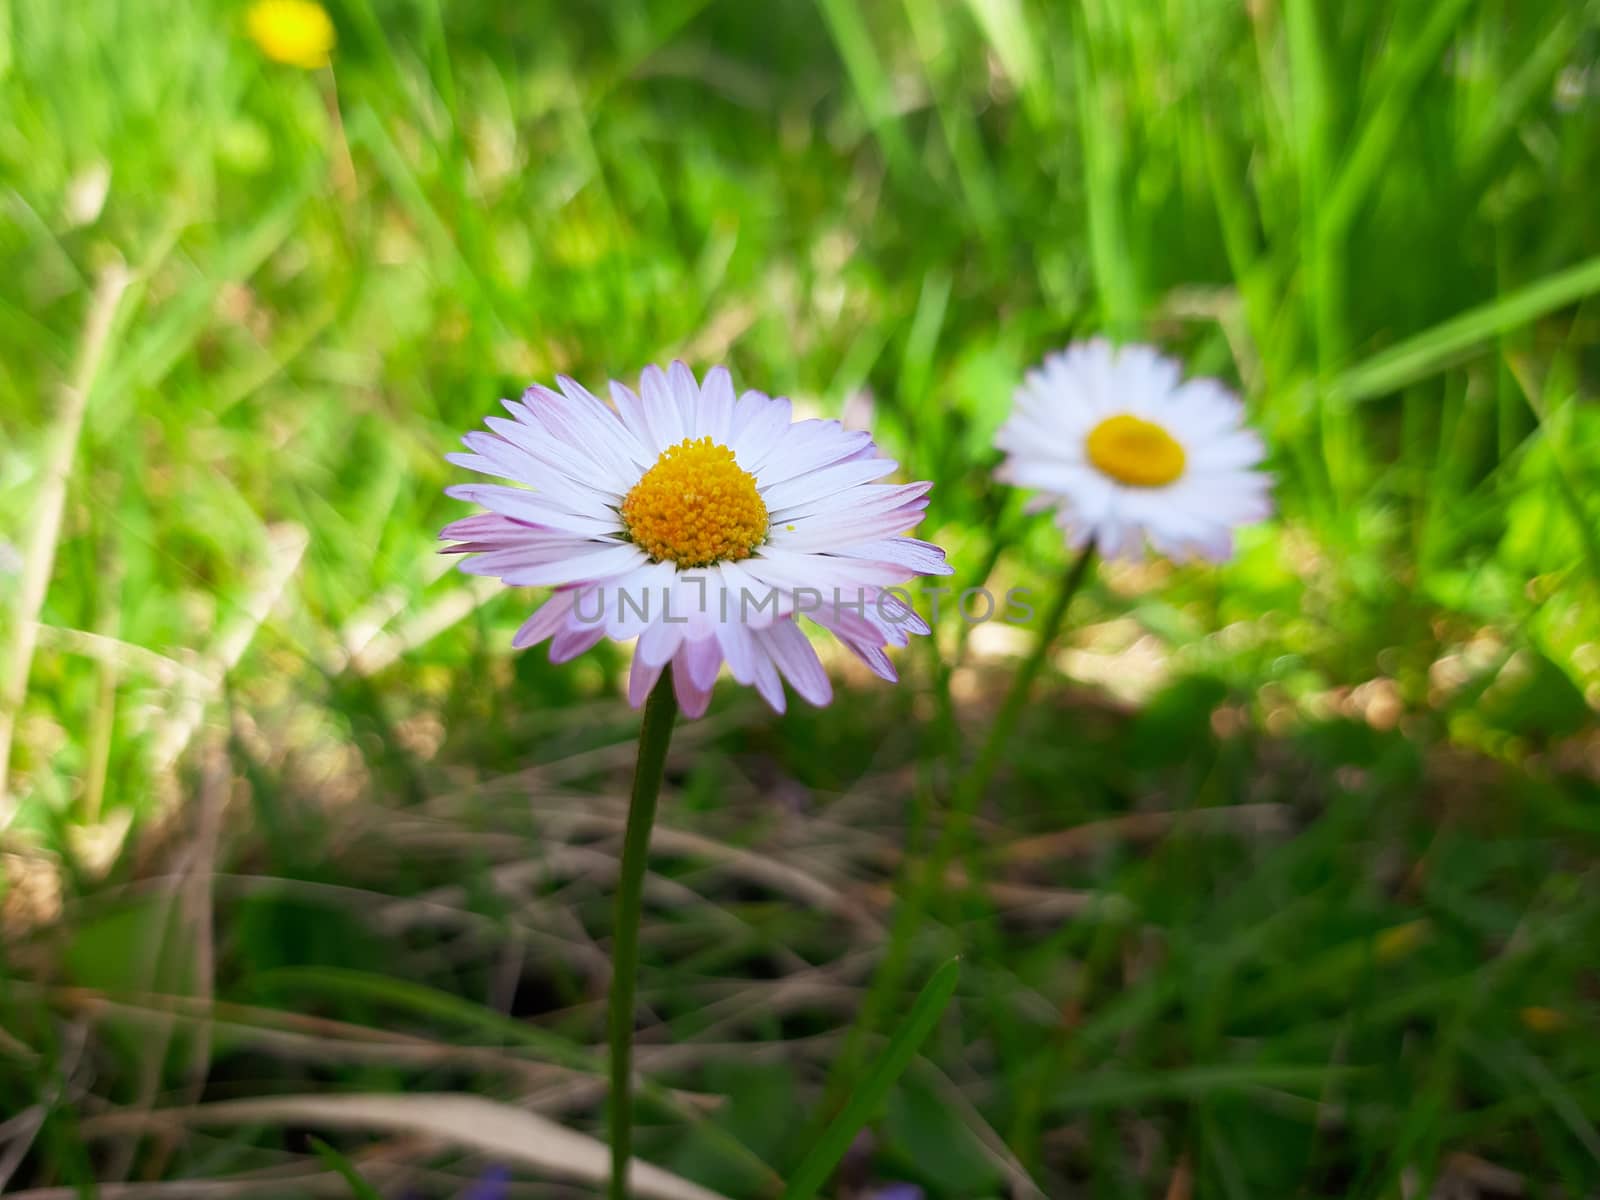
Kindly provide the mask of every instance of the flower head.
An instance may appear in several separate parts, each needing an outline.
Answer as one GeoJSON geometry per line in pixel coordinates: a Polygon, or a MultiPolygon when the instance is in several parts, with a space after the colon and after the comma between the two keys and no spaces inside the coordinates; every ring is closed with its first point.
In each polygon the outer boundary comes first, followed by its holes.
{"type": "Polygon", "coordinates": [[[493,417],[464,439],[469,453],[448,456],[458,465],[523,486],[477,483],[452,486],[447,493],[490,510],[455,522],[441,533],[468,573],[494,576],[513,586],[549,586],[558,589],[519,630],[513,644],[523,648],[550,638],[553,661],[571,659],[604,639],[637,641],[629,682],[629,701],[639,706],[669,662],[681,708],[690,716],[703,714],[722,664],[781,713],[785,705],[783,679],[812,704],[827,704],[832,686],[798,620],[802,615],[828,631],[883,679],[897,678],[884,648],[930,632],[898,587],[916,576],[950,574],[941,548],[903,535],[920,521],[931,485],[877,483],[896,469],[865,433],[847,432],[838,421],[792,420],[790,402],[750,390],[736,396],[728,371],[717,366],[700,383],[683,363],[645,369],[638,390],[611,383],[612,407],[564,376],[557,391],[537,385],[506,405],[512,419],[493,417]]]}
{"type": "Polygon", "coordinates": [[[1030,372],[1016,396],[1012,413],[995,438],[1006,455],[999,477],[1010,483],[1039,490],[1029,507],[1057,509],[1057,521],[1076,548],[1092,538],[1099,552],[1109,558],[1141,558],[1146,543],[1175,560],[1199,557],[1221,562],[1232,555],[1234,529],[1263,519],[1271,512],[1270,477],[1256,469],[1265,455],[1261,438],[1243,424],[1245,410],[1237,398],[1212,379],[1181,380],[1180,365],[1143,345],[1116,347],[1099,338],[1047,357],[1041,367],[1030,372]]]}
{"type": "Polygon", "coordinates": [[[246,14],[247,31],[262,53],[272,60],[308,70],[328,65],[336,39],[334,26],[326,10],[314,0],[256,0],[246,14]]]}

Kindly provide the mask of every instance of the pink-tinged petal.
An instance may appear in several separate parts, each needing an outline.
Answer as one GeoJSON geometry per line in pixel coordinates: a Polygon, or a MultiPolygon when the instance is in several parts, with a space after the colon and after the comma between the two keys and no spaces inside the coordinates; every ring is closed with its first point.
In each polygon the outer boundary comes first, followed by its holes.
{"type": "Polygon", "coordinates": [[[563,395],[541,386],[532,387],[524,396],[524,404],[550,432],[567,445],[579,448],[598,461],[625,472],[632,469],[641,458],[643,448],[623,424],[616,413],[571,379],[560,377],[563,395]]]}
{"type": "Polygon", "coordinates": [[[794,521],[773,522],[769,535],[769,544],[795,552],[838,552],[850,546],[875,542],[907,533],[922,521],[925,508],[924,501],[917,502],[881,513],[860,513],[851,509],[835,514],[823,514],[794,521]]]}
{"type": "Polygon", "coordinates": [[[599,582],[621,575],[647,560],[641,551],[629,544],[612,544],[602,547],[598,543],[592,552],[510,571],[501,577],[509,586],[556,586],[565,584],[599,582]]]}
{"type": "Polygon", "coordinates": [[[779,623],[756,634],[780,672],[805,700],[817,707],[826,706],[832,699],[832,688],[815,650],[793,620],[779,623]]]}
{"type": "Polygon", "coordinates": [[[861,592],[855,595],[843,595],[836,604],[833,596],[825,597],[819,606],[807,609],[803,615],[836,635],[842,641],[858,641],[873,645],[880,645],[886,640],[880,628],[868,614],[876,600],[875,594],[861,592]]]}
{"type": "Polygon", "coordinates": [[[567,624],[571,616],[577,592],[568,590],[556,593],[535,611],[513,636],[512,645],[514,649],[525,649],[546,640],[567,624]]]}
{"type": "MultiPolygon", "coordinates": [[[[502,438],[486,432],[473,432],[464,439],[484,462],[482,472],[528,485],[542,502],[567,512],[607,522],[616,527],[617,520],[614,497],[589,482],[580,483],[549,469],[525,451],[502,438]]],[[[447,456],[462,466],[461,459],[473,456],[447,456]]]]}
{"type": "Polygon", "coordinates": [[[653,457],[629,427],[624,423],[619,414],[583,385],[564,375],[557,375],[558,386],[567,397],[595,422],[608,442],[629,462],[640,464],[649,462],[653,457]]]}
{"type": "Polygon", "coordinates": [[[835,551],[838,556],[856,558],[903,567],[922,575],[941,576],[953,574],[954,570],[946,561],[943,549],[929,542],[906,537],[896,537],[868,543],[854,545],[835,551]]]}
{"type": "Polygon", "coordinates": [[[524,573],[545,568],[553,564],[566,564],[586,557],[603,543],[568,538],[512,544],[504,548],[479,550],[476,556],[461,563],[460,568],[465,574],[496,577],[508,582],[513,578],[521,578],[524,573]]]}
{"type": "Polygon", "coordinates": [[[938,547],[903,536],[923,517],[929,484],[874,484],[896,468],[867,437],[827,420],[793,423],[790,403],[751,391],[736,398],[727,370],[714,367],[700,384],[682,361],[643,371],[637,392],[613,382],[614,410],[567,376],[558,378],[560,393],[538,385],[505,406],[513,419],[488,417],[488,430],[466,435],[467,453],[451,456],[457,464],[522,486],[481,483],[451,487],[450,494],[489,509],[452,523],[441,534],[471,574],[497,575],[513,586],[556,586],[561,590],[524,622],[513,642],[519,648],[549,639],[552,660],[565,662],[603,639],[639,639],[629,674],[629,702],[641,705],[663,669],[672,669],[678,701],[689,717],[705,712],[722,663],[780,714],[786,707],[785,679],[811,704],[827,704],[833,691],[816,652],[795,621],[795,598],[802,589],[843,611],[811,615],[877,674],[894,679],[884,644],[903,645],[910,632],[928,631],[914,614],[904,622],[854,609],[873,605],[883,588],[922,573],[949,572],[938,547]],[[650,559],[626,538],[618,509],[622,499],[667,447],[698,436],[732,447],[742,468],[754,474],[776,528],[753,558],[690,571],[650,559]]]}
{"type": "MultiPolygon", "coordinates": [[[[549,482],[546,477],[553,474],[539,460],[509,440],[484,431],[472,431],[463,436],[463,441],[475,454],[446,454],[446,460],[471,470],[536,487],[549,482]]],[[[570,481],[557,480],[557,488],[570,481]]],[[[549,486],[540,490],[549,491],[549,486]]]]}
{"type": "Polygon", "coordinates": [[[659,679],[664,664],[649,664],[636,652],[630,668],[628,684],[628,699],[631,706],[636,709],[641,707],[659,679]]]}
{"type": "Polygon", "coordinates": [[[723,662],[723,657],[720,645],[715,637],[709,637],[699,641],[685,640],[678,653],[677,661],[684,664],[694,686],[708,691],[713,687],[723,662]]]}
{"type": "Polygon", "coordinates": [[[535,528],[495,513],[476,513],[449,523],[438,535],[440,540],[455,541],[483,544],[513,536],[517,532],[535,528]]]}
{"type": "Polygon", "coordinates": [[[568,535],[534,536],[478,545],[475,549],[475,557],[461,564],[461,569],[468,574],[489,575],[504,578],[520,571],[581,558],[618,543],[601,540],[578,538],[568,535]]]}
{"type": "Polygon", "coordinates": [[[882,647],[866,642],[860,642],[852,639],[840,638],[840,642],[866,665],[868,669],[881,678],[891,683],[898,682],[898,673],[882,647]]]}
{"type": "Polygon", "coordinates": [[[687,661],[687,643],[679,651],[673,662],[672,673],[673,686],[681,711],[686,718],[695,719],[703,715],[708,708],[712,692],[712,686],[699,686],[693,679],[687,661]]]}
{"type": "Polygon", "coordinates": [[[581,447],[572,446],[538,426],[498,417],[489,417],[485,423],[494,435],[515,447],[538,465],[538,473],[523,480],[534,487],[559,486],[599,496],[609,505],[614,505],[635,484],[645,468],[633,463],[617,464],[586,453],[581,447]]]}
{"type": "Polygon", "coordinates": [[[549,654],[551,662],[558,664],[570,661],[594,646],[604,637],[604,627],[598,623],[593,625],[570,625],[563,628],[553,636],[549,654]]]}
{"type": "Polygon", "coordinates": [[[639,637],[635,653],[636,661],[642,660],[649,665],[659,667],[669,662],[678,651],[684,639],[684,626],[658,620],[646,628],[639,637]]]}
{"type": "Polygon", "coordinates": [[[609,521],[571,513],[537,493],[495,484],[461,484],[447,487],[444,492],[453,498],[477,504],[513,519],[570,533],[598,537],[605,537],[616,533],[620,526],[620,520],[614,517],[609,521]]]}
{"type": "Polygon", "coordinates": [[[931,634],[931,629],[925,620],[894,591],[883,591],[873,594],[865,610],[867,617],[878,629],[889,643],[900,646],[908,644],[910,635],[925,636],[931,634]]]}
{"type": "Polygon", "coordinates": [[[758,693],[773,711],[781,715],[786,711],[786,697],[780,675],[760,632],[751,631],[751,643],[753,648],[752,665],[754,673],[754,685],[758,693]]]}
{"type": "Polygon", "coordinates": [[[618,440],[622,430],[614,415],[608,412],[603,420],[584,406],[549,388],[536,385],[526,390],[519,404],[506,406],[514,419],[514,429],[490,426],[507,439],[515,442],[556,470],[563,471],[562,463],[571,464],[563,473],[582,479],[601,477],[611,480],[633,469],[618,440]]]}

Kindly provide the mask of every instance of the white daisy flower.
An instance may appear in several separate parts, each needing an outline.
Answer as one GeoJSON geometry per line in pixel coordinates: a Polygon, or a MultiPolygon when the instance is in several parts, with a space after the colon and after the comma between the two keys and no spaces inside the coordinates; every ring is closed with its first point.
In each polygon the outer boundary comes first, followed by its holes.
{"type": "Polygon", "coordinates": [[[681,708],[691,717],[703,714],[722,664],[781,713],[785,706],[783,678],[812,705],[828,704],[832,685],[796,618],[803,616],[824,627],[883,679],[897,679],[884,648],[930,632],[899,586],[916,576],[951,574],[940,547],[902,535],[921,520],[931,483],[883,484],[898,463],[880,456],[870,437],[831,420],[792,421],[790,401],[749,390],[736,397],[728,370],[716,366],[698,384],[687,366],[645,369],[638,392],[613,381],[613,408],[567,377],[558,378],[560,392],[537,385],[506,405],[513,419],[493,417],[464,439],[470,453],[447,456],[457,464],[522,486],[478,483],[448,487],[447,494],[491,510],[453,523],[441,533],[468,573],[497,577],[510,586],[547,586],[559,589],[522,627],[513,641],[519,649],[550,639],[552,661],[568,661],[603,639],[637,640],[629,682],[629,702],[639,707],[668,663],[681,708]]]}
{"type": "Polygon", "coordinates": [[[1055,506],[1057,521],[1075,549],[1093,539],[1097,552],[1108,558],[1141,558],[1147,543],[1175,561],[1198,557],[1220,562],[1233,555],[1233,531],[1270,515],[1270,477],[1256,469],[1266,453],[1260,436],[1245,425],[1241,401],[1213,379],[1181,380],[1180,365],[1144,345],[1115,346],[1098,338],[1047,357],[1017,391],[1012,414],[996,436],[996,446],[1007,454],[998,476],[1006,482],[1040,491],[1028,506],[1033,511],[1055,506]]]}

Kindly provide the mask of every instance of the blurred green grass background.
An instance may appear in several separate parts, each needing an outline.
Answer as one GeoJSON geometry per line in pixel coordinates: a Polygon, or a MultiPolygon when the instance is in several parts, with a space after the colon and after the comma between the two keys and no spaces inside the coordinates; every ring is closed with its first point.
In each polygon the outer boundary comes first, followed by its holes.
{"type": "MultiPolygon", "coordinates": [[[[1271,445],[1281,513],[1223,570],[1108,569],[1080,602],[1062,669],[1039,694],[954,887],[913,947],[920,978],[954,950],[969,956],[960,998],[836,1194],[907,1179],[934,1196],[1590,1196],[1599,1185],[1600,533],[1600,64],[1600,5],[1549,0],[1158,0],[535,4],[341,1],[332,69],[303,72],[265,60],[245,35],[242,6],[194,1],[0,1],[0,576],[8,983],[0,998],[0,1173],[15,1186],[247,1177],[268,1192],[343,1185],[292,1128],[130,1133],[111,1114],[279,1092],[475,1091],[598,1130],[601,1097],[558,1057],[596,1044],[615,818],[636,719],[619,699],[615,651],[557,668],[508,646],[532,599],[446,574],[432,538],[455,515],[443,453],[502,398],[562,370],[591,385],[676,355],[827,414],[865,417],[910,477],[938,481],[924,535],[949,547],[961,585],[1050,587],[1065,563],[1057,534],[990,481],[990,438],[1025,367],[1076,335],[1144,337],[1238,387],[1271,445]]],[[[902,688],[846,690],[832,709],[773,718],[730,687],[677,752],[643,987],[662,1085],[691,1093],[640,1131],[643,1154],[729,1196],[765,1196],[814,1136],[823,1082],[867,986],[901,857],[925,845],[959,726],[979,726],[1024,635],[943,621],[938,656],[904,655],[902,688]]],[[[478,1160],[346,1135],[388,1187],[451,1195],[478,1160]]]]}

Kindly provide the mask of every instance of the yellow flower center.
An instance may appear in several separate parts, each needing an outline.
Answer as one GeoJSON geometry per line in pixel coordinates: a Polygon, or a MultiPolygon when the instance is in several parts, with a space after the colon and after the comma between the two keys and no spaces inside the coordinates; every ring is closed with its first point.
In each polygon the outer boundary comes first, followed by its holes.
{"type": "Polygon", "coordinates": [[[707,437],[685,440],[667,449],[625,497],[620,511],[631,540],[656,561],[672,561],[682,568],[704,567],[720,561],[746,559],[768,534],[768,513],[753,476],[739,467],[731,450],[707,437]]]}
{"type": "Polygon", "coordinates": [[[1161,426],[1127,414],[1121,414],[1104,419],[1090,431],[1086,440],[1086,451],[1091,463],[1103,473],[1126,485],[1142,487],[1157,487],[1169,484],[1182,475],[1187,460],[1182,446],[1161,426]]]}
{"type": "Polygon", "coordinates": [[[276,61],[308,70],[326,66],[335,43],[335,30],[327,11],[313,0],[257,0],[246,13],[247,31],[264,55],[276,61]]]}

